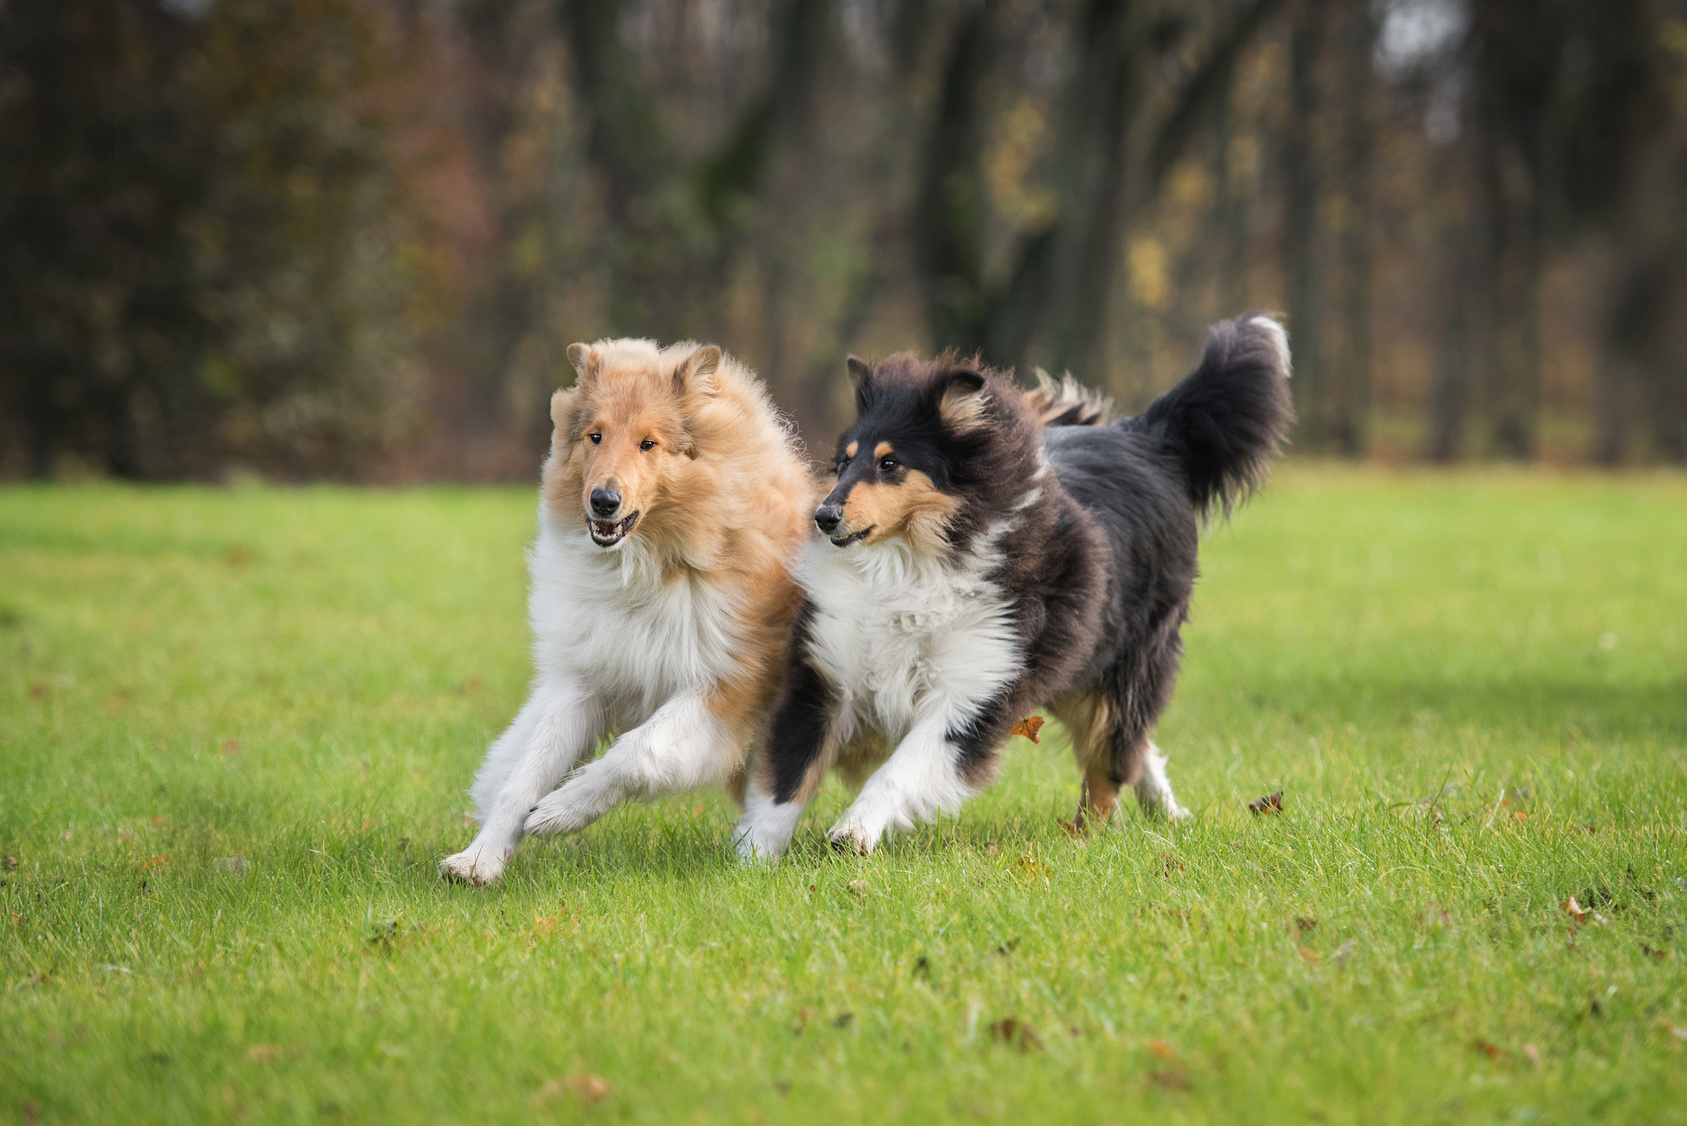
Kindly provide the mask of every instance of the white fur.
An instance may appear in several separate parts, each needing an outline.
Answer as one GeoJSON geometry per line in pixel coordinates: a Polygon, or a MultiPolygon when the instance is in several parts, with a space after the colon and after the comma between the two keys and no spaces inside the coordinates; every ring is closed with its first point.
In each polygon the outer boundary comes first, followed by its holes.
{"type": "Polygon", "coordinates": [[[1271,340],[1279,359],[1279,365],[1285,379],[1290,378],[1292,374],[1291,356],[1287,332],[1280,322],[1269,316],[1260,315],[1253,318],[1251,323],[1265,331],[1271,340]]]}
{"type": "MultiPolygon", "coordinates": [[[[833,841],[869,853],[884,833],[957,810],[973,791],[956,771],[959,752],[945,734],[968,719],[1020,670],[1020,655],[1007,599],[984,575],[998,557],[995,543],[1011,524],[1003,522],[982,537],[982,546],[958,567],[937,558],[918,556],[900,538],[841,550],[823,541],[811,542],[797,570],[813,609],[808,639],[813,661],[837,687],[841,700],[835,742],[845,744],[858,732],[877,731],[899,743],[885,764],[870,777],[854,803],[829,831],[833,841]]],[[[776,805],[766,797],[748,803],[738,831],[741,855],[773,860],[783,853],[802,809],[799,802],[776,805]]]]}
{"type": "Polygon", "coordinates": [[[559,525],[541,502],[538,537],[529,557],[529,609],[534,635],[536,673],[530,699],[503,735],[491,746],[471,791],[482,827],[469,847],[441,863],[445,872],[478,884],[496,881],[523,833],[570,832],[586,826],[627,797],[646,799],[724,778],[736,756],[729,732],[704,705],[706,686],[731,679],[742,652],[738,610],[731,596],[705,583],[662,582],[659,566],[636,535],[607,550],[592,543],[584,525],[559,525]],[[601,759],[575,772],[559,790],[551,790],[601,738],[618,731],[623,733],[601,759]]]}
{"type": "Polygon", "coordinates": [[[771,863],[777,861],[787,848],[804,808],[800,802],[776,804],[771,796],[762,791],[752,775],[745,799],[745,812],[735,832],[735,844],[740,857],[747,862],[771,863]]]}
{"type": "Polygon", "coordinates": [[[1171,821],[1184,820],[1192,816],[1191,811],[1178,805],[1167,776],[1166,769],[1167,758],[1157,745],[1151,742],[1144,760],[1140,777],[1134,786],[1140,807],[1150,815],[1162,815],[1171,821]]]}

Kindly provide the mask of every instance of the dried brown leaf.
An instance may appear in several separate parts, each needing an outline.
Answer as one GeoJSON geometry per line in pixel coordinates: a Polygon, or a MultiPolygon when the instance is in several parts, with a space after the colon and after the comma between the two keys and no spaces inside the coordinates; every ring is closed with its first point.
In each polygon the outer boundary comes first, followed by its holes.
{"type": "Polygon", "coordinates": [[[1035,744],[1040,744],[1039,733],[1045,722],[1045,718],[1040,715],[1032,715],[1021,720],[1010,729],[1010,735],[1018,735],[1023,736],[1035,744]]]}
{"type": "Polygon", "coordinates": [[[1180,1067],[1184,1065],[1184,1060],[1176,1046],[1165,1040],[1156,1038],[1146,1041],[1145,1046],[1154,1056],[1163,1062],[1180,1067]]]}
{"type": "Polygon", "coordinates": [[[1014,1048],[1022,1053],[1027,1053],[1033,1050],[1042,1050],[1043,1044],[1031,1025],[1015,1017],[1010,1016],[990,1024],[989,1029],[994,1040],[1014,1048]]]}
{"type": "Polygon", "coordinates": [[[579,1073],[570,1076],[548,1080],[536,1090],[530,1100],[534,1106],[542,1106],[561,1096],[570,1096],[587,1105],[595,1104],[604,1100],[612,1093],[612,1087],[603,1077],[589,1073],[579,1073]]]}
{"type": "Polygon", "coordinates": [[[1275,791],[1249,803],[1248,808],[1254,816],[1277,814],[1282,812],[1283,791],[1275,791]]]}

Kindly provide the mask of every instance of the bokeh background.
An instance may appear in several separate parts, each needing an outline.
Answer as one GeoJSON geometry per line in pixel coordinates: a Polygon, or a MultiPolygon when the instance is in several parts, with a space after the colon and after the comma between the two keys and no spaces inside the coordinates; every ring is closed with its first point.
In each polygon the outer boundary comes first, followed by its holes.
{"type": "Polygon", "coordinates": [[[570,341],[625,334],[716,340],[762,372],[814,447],[825,449],[847,411],[842,357],[955,346],[1001,366],[1067,368],[1136,409],[1190,367],[1209,321],[1255,306],[1286,314],[1297,354],[1298,452],[1390,460],[1511,459],[1609,463],[1687,461],[1687,9],[1680,0],[30,0],[0,0],[0,477],[530,480],[547,441],[547,395],[573,378],[563,353],[570,341]]]}

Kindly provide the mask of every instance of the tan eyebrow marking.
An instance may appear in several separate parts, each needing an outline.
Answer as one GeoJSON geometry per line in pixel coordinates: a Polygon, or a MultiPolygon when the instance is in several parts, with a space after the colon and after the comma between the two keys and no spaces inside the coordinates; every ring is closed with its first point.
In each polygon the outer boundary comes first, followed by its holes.
{"type": "Polygon", "coordinates": [[[847,457],[851,458],[855,457],[858,451],[859,445],[858,441],[851,441],[847,446],[845,452],[847,457]]]}
{"type": "Polygon", "coordinates": [[[888,442],[880,442],[875,449],[874,455],[875,459],[883,458],[892,452],[892,445],[888,442]]]}

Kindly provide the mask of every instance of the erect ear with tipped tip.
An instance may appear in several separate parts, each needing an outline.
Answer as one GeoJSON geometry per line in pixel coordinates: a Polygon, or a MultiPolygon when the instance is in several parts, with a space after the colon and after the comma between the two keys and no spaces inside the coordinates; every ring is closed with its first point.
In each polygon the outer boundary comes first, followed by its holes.
{"type": "Polygon", "coordinates": [[[599,367],[599,356],[595,349],[586,344],[577,342],[570,345],[566,352],[569,361],[576,371],[579,381],[583,382],[597,376],[599,367]]]}
{"type": "Polygon", "coordinates": [[[846,364],[849,376],[857,399],[858,407],[862,406],[872,383],[874,372],[870,364],[852,354],[847,357],[846,364]]]}
{"type": "Polygon", "coordinates": [[[714,393],[717,387],[713,377],[722,359],[722,351],[718,346],[707,345],[697,349],[675,369],[673,380],[675,394],[681,396],[691,393],[708,395],[714,393]]]}
{"type": "Polygon", "coordinates": [[[984,423],[984,412],[988,399],[985,389],[985,379],[980,373],[967,369],[956,369],[948,373],[939,402],[939,414],[945,425],[956,432],[965,432],[976,428],[984,423]]]}

